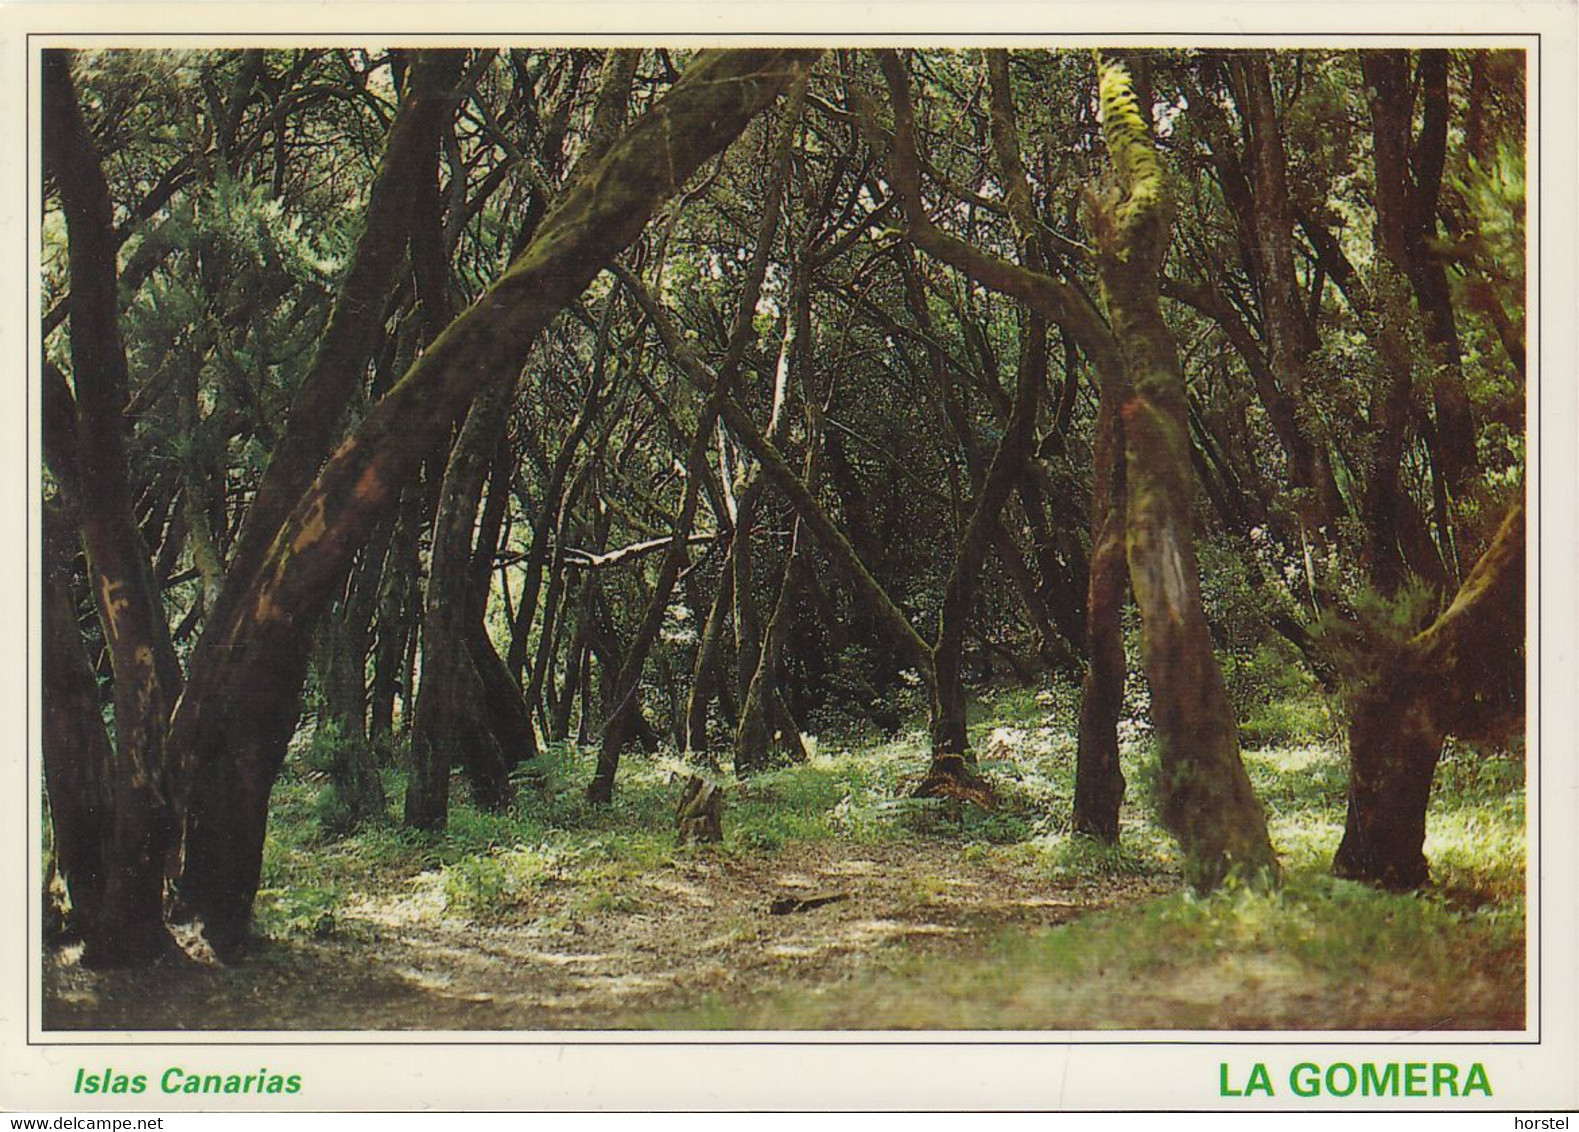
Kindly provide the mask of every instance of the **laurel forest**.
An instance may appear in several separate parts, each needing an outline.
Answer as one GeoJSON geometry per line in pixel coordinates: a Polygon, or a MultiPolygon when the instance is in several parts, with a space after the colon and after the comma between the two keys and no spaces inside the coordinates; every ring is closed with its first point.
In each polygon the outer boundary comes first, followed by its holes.
{"type": "Polygon", "coordinates": [[[1506,50],[821,50],[769,48],[44,50],[40,62],[42,565],[45,1024],[52,1028],[1523,1028],[1525,996],[1525,57],[1506,50]]]}

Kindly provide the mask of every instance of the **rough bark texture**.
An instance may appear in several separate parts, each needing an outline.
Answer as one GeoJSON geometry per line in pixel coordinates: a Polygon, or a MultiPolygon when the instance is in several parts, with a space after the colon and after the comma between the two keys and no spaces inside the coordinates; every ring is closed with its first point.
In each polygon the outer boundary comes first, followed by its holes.
{"type": "Polygon", "coordinates": [[[1073,816],[1074,831],[1113,845],[1119,841],[1119,816],[1126,785],[1120,765],[1117,724],[1122,713],[1126,663],[1122,626],[1122,612],[1129,581],[1126,553],[1126,513],[1125,440],[1118,411],[1119,391],[1104,390],[1099,404],[1092,495],[1092,547],[1089,563],[1086,640],[1088,663],[1081,690],[1073,816]]]}
{"type": "Polygon", "coordinates": [[[1394,889],[1409,889],[1424,883],[1430,874],[1423,850],[1428,802],[1435,768],[1446,736],[1494,740],[1504,738],[1522,714],[1525,631],[1525,508],[1521,499],[1504,520],[1494,540],[1470,572],[1447,611],[1393,655],[1375,659],[1376,678],[1351,703],[1350,746],[1351,770],[1345,833],[1333,863],[1336,874],[1394,889]]]}
{"type": "Polygon", "coordinates": [[[1126,447],[1127,557],[1142,624],[1143,647],[1160,758],[1161,820],[1179,840],[1186,857],[1187,878],[1196,888],[1211,889],[1233,871],[1252,876],[1277,870],[1263,814],[1239,757],[1237,729],[1202,609],[1191,521],[1193,486],[1184,381],[1175,345],[1159,307],[1159,270],[1170,236],[1164,172],[1123,67],[1105,61],[1100,68],[1104,133],[1117,178],[1117,189],[1103,204],[1099,218],[1100,278],[1114,336],[1123,355],[1129,386],[1121,411],[1126,447]]]}
{"type": "Polygon", "coordinates": [[[87,915],[96,930],[89,943],[87,960],[104,965],[145,962],[173,947],[162,919],[165,863],[177,830],[176,790],[165,739],[170,707],[180,688],[172,685],[173,652],[152,579],[147,551],[134,520],[123,414],[129,387],[127,360],[119,332],[115,234],[108,186],[77,101],[67,51],[49,51],[43,57],[44,162],[59,192],[67,227],[72,298],[70,320],[71,359],[76,398],[74,467],[81,543],[114,677],[115,758],[102,787],[107,838],[100,886],[84,892],[84,901],[97,905],[87,915]]]}
{"type": "Polygon", "coordinates": [[[116,756],[102,718],[97,681],[85,649],[78,621],[78,606],[69,584],[77,540],[62,506],[52,501],[44,511],[42,726],[44,777],[50,803],[55,867],[65,883],[71,904],[67,926],[85,942],[84,962],[96,962],[99,956],[116,954],[112,939],[118,925],[105,919],[106,863],[114,852],[108,819],[116,756]]]}
{"type": "MultiPolygon", "coordinates": [[[[401,109],[393,123],[363,217],[363,234],[336,296],[334,308],[311,367],[290,407],[284,434],[272,455],[243,527],[231,568],[231,577],[245,586],[267,555],[283,522],[333,450],[347,407],[360,390],[380,333],[386,302],[404,260],[406,241],[418,196],[423,190],[423,171],[431,169],[440,134],[455,112],[454,86],[466,57],[464,51],[424,51],[416,53],[410,66],[401,109]]],[[[215,616],[216,622],[233,613],[242,588],[232,585],[215,616]]]]}
{"type": "Polygon", "coordinates": [[[484,596],[476,593],[473,572],[473,541],[481,492],[504,422],[513,384],[491,388],[478,398],[463,427],[445,473],[435,525],[422,632],[422,669],[411,741],[411,775],[405,800],[405,822],[414,829],[442,829],[447,819],[449,772],[457,758],[466,772],[476,802],[484,809],[500,809],[513,798],[509,773],[519,760],[535,754],[535,741],[520,691],[506,675],[504,686],[487,679],[487,669],[500,663],[484,628],[484,596]]]}
{"type": "Polygon", "coordinates": [[[302,675],[303,640],[370,529],[393,508],[401,489],[487,383],[520,372],[525,351],[548,321],[642,230],[656,206],[679,189],[702,162],[727,146],[754,115],[807,70],[816,53],[765,49],[701,52],[663,100],[629,128],[600,164],[565,195],[522,255],[479,300],[444,331],[332,457],[292,510],[228,623],[205,635],[210,662],[199,670],[172,723],[172,744],[194,771],[194,805],[188,815],[186,864],[181,883],[189,911],[203,919],[210,943],[223,955],[238,952],[246,939],[259,873],[268,796],[294,722],[302,675]]]}

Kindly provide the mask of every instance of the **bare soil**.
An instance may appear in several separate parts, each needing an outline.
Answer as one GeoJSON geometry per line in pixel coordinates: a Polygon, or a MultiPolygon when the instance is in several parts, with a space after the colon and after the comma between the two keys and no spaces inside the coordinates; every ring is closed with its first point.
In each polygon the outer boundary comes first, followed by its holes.
{"type": "Polygon", "coordinates": [[[449,915],[431,877],[416,877],[341,908],[320,940],[263,940],[247,960],[231,968],[203,965],[138,973],[85,970],[67,953],[45,962],[45,1029],[145,1031],[609,1030],[653,1027],[655,1018],[710,1004],[743,1003],[782,993],[833,994],[850,979],[896,967],[916,955],[977,952],[1004,929],[1045,927],[1175,889],[1176,878],[1062,879],[1039,876],[961,854],[958,846],[917,837],[876,844],[809,843],[751,859],[699,852],[637,876],[603,880],[593,901],[580,885],[547,883],[507,919],[485,923],[449,915]]]}

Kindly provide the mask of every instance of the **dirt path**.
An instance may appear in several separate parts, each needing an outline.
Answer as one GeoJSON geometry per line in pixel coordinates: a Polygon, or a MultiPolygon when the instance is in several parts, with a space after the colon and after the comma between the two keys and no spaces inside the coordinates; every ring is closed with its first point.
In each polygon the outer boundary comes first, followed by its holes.
{"type": "Polygon", "coordinates": [[[750,859],[697,853],[635,877],[604,881],[590,905],[584,888],[546,884],[517,918],[505,923],[476,923],[444,914],[442,896],[425,879],[343,908],[328,939],[269,943],[236,969],[166,970],[142,975],[89,971],[54,961],[45,970],[46,1029],[291,1030],[514,1030],[615,1029],[651,1025],[650,1016],[714,1002],[725,1004],[783,989],[825,994],[859,971],[890,967],[919,952],[980,949],[1005,926],[1040,927],[1172,889],[1169,879],[1088,881],[1035,878],[961,853],[957,846],[918,838],[873,844],[814,843],[750,859]]]}

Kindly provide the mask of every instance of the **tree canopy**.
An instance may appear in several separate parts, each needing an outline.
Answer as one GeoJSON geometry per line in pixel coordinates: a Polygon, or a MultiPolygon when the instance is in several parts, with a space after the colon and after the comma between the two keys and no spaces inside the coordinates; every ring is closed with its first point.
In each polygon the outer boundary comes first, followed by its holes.
{"type": "Polygon", "coordinates": [[[455,774],[484,809],[542,788],[551,749],[597,749],[584,786],[595,805],[616,797],[622,756],[637,746],[681,760],[680,831],[715,838],[731,786],[810,753],[805,735],[928,723],[911,793],[991,810],[1001,787],[970,741],[968,705],[992,685],[1080,686],[1072,828],[1103,842],[1121,835],[1120,721],[1139,710],[1156,741],[1155,807],[1197,887],[1276,878],[1279,858],[1240,754],[1244,715],[1292,680],[1348,705],[1352,768],[1340,873],[1392,888],[1422,884],[1429,786],[1445,738],[1505,740],[1522,713],[1525,414],[1525,70],[1522,52],[1495,50],[377,50],[47,50],[44,63],[45,756],[55,862],[91,963],[140,963],[173,949],[168,922],[194,922],[222,958],[246,948],[277,775],[305,741],[329,752],[322,816],[333,832],[386,821],[442,831],[455,774]]]}

